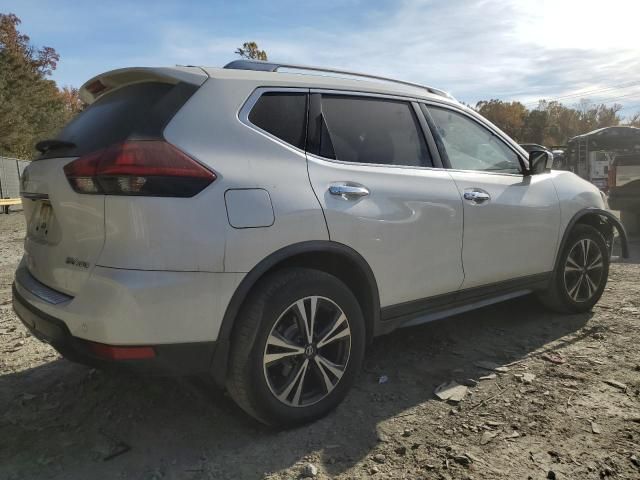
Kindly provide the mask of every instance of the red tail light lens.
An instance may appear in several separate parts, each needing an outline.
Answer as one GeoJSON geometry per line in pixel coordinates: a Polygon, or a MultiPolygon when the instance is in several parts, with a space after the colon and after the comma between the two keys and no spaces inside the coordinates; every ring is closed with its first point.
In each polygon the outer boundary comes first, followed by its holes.
{"type": "Polygon", "coordinates": [[[87,194],[182,197],[193,197],[216,179],[215,174],[167,142],[153,140],[151,141],[134,141],[117,144],[97,152],[85,155],[66,165],[64,171],[69,183],[76,192],[87,194]]]}
{"type": "Polygon", "coordinates": [[[107,89],[107,86],[105,85],[98,79],[93,82],[86,87],[86,90],[95,95],[107,89]]]}

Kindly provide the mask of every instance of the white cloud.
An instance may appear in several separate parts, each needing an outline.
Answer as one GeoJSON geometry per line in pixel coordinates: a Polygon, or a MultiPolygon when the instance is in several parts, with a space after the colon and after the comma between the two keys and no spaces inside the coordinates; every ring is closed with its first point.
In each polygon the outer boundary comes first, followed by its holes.
{"type": "Polygon", "coordinates": [[[604,3],[600,0],[540,0],[536,2],[521,2],[516,5],[526,20],[517,27],[518,35],[522,38],[548,48],[566,48],[612,50],[633,48],[637,43],[637,18],[640,11],[640,4],[635,0],[608,0],[604,3]]]}
{"type": "MultiPolygon", "coordinates": [[[[85,50],[61,51],[63,60],[55,77],[62,82],[78,84],[96,74],[112,68],[137,65],[194,64],[220,66],[234,58],[234,50],[245,40],[256,40],[273,60],[338,67],[386,75],[427,84],[450,91],[458,98],[470,103],[489,98],[515,99],[527,102],[566,95],[580,90],[587,92],[640,79],[640,61],[634,37],[640,4],[637,0],[607,0],[606,4],[590,0],[405,0],[394,4],[351,1],[349,10],[336,0],[326,0],[305,16],[306,4],[300,4],[292,17],[275,1],[268,19],[260,16],[242,20],[234,17],[229,19],[234,29],[226,28],[224,35],[204,21],[195,24],[181,16],[178,5],[163,3],[156,9],[138,7],[125,17],[104,6],[99,8],[101,14],[74,23],[77,37],[91,39],[85,50]],[[135,32],[137,43],[128,43],[103,25],[135,32]],[[362,14],[348,19],[344,12],[359,8],[362,14]]],[[[640,109],[640,91],[639,87],[598,93],[593,100],[607,101],[622,96],[621,103],[640,109]]],[[[49,32],[47,39],[63,35],[62,22],[54,21],[42,25],[55,25],[58,30],[49,32]]]]}
{"type": "MultiPolygon", "coordinates": [[[[471,102],[485,98],[519,99],[528,101],[628,82],[640,77],[640,62],[632,38],[635,33],[633,26],[640,4],[610,0],[605,11],[581,1],[553,2],[482,0],[476,2],[416,0],[406,0],[387,12],[372,12],[365,24],[354,24],[329,31],[306,26],[263,32],[257,31],[252,35],[274,60],[339,67],[382,74],[425,83],[450,91],[460,99],[471,102]]],[[[179,63],[222,64],[232,57],[230,53],[245,39],[246,31],[233,38],[212,38],[204,32],[174,24],[166,37],[162,54],[179,63]]],[[[635,98],[628,98],[625,102],[640,101],[640,94],[635,98]]],[[[621,92],[611,91],[611,97],[621,92]]]]}

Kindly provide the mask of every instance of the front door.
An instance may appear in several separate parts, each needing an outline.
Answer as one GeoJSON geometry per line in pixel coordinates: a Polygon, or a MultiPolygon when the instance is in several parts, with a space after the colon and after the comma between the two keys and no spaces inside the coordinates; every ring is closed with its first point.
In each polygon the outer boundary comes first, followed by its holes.
{"type": "Polygon", "coordinates": [[[429,147],[419,123],[420,112],[414,103],[385,97],[315,92],[310,105],[310,134],[312,138],[308,162],[310,181],[324,211],[331,240],[350,246],[362,255],[371,267],[378,283],[381,306],[388,306],[458,290],[463,278],[461,259],[463,214],[462,202],[454,182],[446,170],[433,167],[431,152],[436,146],[429,147]]]}
{"type": "Polygon", "coordinates": [[[465,276],[462,288],[470,288],[552,271],[557,247],[560,221],[559,201],[550,173],[524,176],[518,154],[506,141],[467,113],[445,107],[427,106],[440,145],[445,151],[451,174],[462,198],[464,207],[463,267],[465,276]]]}

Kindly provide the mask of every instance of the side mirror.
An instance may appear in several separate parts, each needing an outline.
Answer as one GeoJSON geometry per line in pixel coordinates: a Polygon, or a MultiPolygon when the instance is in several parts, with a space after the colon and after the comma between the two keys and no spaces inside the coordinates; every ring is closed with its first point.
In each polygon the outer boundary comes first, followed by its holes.
{"type": "Polygon", "coordinates": [[[552,167],[554,158],[552,152],[545,150],[534,150],[529,153],[529,169],[528,173],[531,175],[543,173],[550,171],[552,167]]]}

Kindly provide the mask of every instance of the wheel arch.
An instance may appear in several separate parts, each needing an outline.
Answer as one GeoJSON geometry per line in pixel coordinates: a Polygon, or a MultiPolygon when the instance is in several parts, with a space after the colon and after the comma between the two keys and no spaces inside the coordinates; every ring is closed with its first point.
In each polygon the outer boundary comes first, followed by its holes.
{"type": "Polygon", "coordinates": [[[342,281],[352,290],[362,309],[367,331],[367,344],[372,339],[380,319],[380,304],[378,287],[372,269],[363,257],[353,249],[343,244],[327,240],[302,242],[282,248],[271,254],[256,265],[242,280],[233,295],[226,309],[216,343],[216,347],[211,366],[213,377],[217,385],[224,387],[226,379],[231,342],[235,321],[244,303],[260,279],[277,270],[289,267],[313,268],[334,275],[342,281]]]}
{"type": "Polygon", "coordinates": [[[615,229],[618,233],[621,241],[622,257],[628,259],[629,255],[627,234],[622,224],[615,215],[609,211],[593,207],[580,209],[571,219],[566,227],[555,256],[554,267],[557,271],[560,254],[565,247],[569,236],[574,227],[579,224],[589,225],[601,232],[605,238],[615,229]]]}

